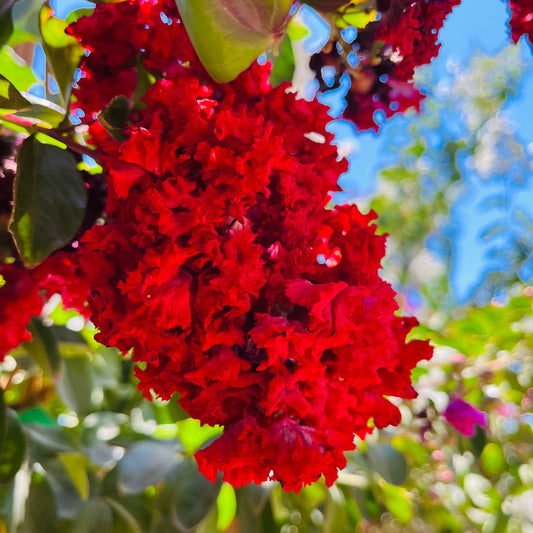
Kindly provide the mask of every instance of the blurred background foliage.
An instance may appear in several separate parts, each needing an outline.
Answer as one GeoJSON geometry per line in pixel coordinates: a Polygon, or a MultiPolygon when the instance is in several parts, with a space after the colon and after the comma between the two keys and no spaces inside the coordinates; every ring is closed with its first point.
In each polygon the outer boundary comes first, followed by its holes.
{"type": "MultiPolygon", "coordinates": [[[[422,114],[398,121],[372,196],[357,200],[380,213],[379,228],[390,235],[384,273],[398,291],[402,312],[417,315],[423,324],[413,335],[433,340],[436,356],[412,372],[419,398],[399,403],[403,418],[399,427],[377,431],[348,456],[348,465],[330,489],[320,481],[294,495],[273,482],[236,489],[220,481],[213,485],[199,474],[192,454],[220,433],[221,428],[202,427],[181,410],[176,401],[146,400],[137,389],[132,359],[95,342],[93,326],[76,313],[62,309],[60,298],[51,298],[41,315],[29,325],[34,339],[13,351],[0,366],[0,533],[213,533],[341,533],[350,532],[489,533],[533,531],[533,309],[531,221],[521,203],[529,182],[532,155],[519,139],[505,113],[504,104],[515,93],[526,68],[515,48],[509,46],[494,56],[476,55],[468,68],[452,67],[448,79],[436,80],[430,68],[421,70],[418,81],[428,94],[422,114]],[[457,213],[466,197],[482,189],[481,209],[491,214],[480,237],[487,268],[470,299],[459,304],[449,282],[454,266],[455,242],[462,223],[457,213]],[[488,425],[469,438],[457,431],[442,415],[449,401],[460,397],[488,414],[488,425]]],[[[0,53],[0,73],[18,82],[18,90],[32,92],[61,104],[61,95],[38,69],[38,29],[31,27],[31,11],[21,11],[18,27],[0,53]]],[[[290,34],[274,58],[276,81],[292,76],[300,48],[290,46],[290,34]]],[[[51,122],[62,117],[52,105],[39,110],[51,122]]],[[[306,33],[295,27],[291,38],[298,39],[306,33]]]]}

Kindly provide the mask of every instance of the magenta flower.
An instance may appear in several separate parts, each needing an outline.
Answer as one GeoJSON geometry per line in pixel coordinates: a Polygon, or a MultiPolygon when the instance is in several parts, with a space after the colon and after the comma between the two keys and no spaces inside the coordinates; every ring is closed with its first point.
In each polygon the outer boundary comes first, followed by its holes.
{"type": "Polygon", "coordinates": [[[450,402],[443,414],[446,419],[454,428],[465,436],[470,437],[474,435],[476,424],[486,428],[487,424],[487,414],[479,410],[462,399],[458,398],[450,402]]]}

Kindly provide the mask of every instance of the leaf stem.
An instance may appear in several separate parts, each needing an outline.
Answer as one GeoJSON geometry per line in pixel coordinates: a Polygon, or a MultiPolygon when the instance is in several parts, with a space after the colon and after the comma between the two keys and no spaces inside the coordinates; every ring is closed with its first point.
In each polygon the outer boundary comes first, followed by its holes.
{"type": "Polygon", "coordinates": [[[65,144],[68,149],[79,154],[88,156],[98,162],[97,152],[79,144],[69,137],[66,137],[61,133],[54,129],[45,127],[38,124],[29,119],[11,114],[8,113],[0,116],[0,121],[12,124],[24,128],[30,135],[34,133],[40,133],[65,144]]]}

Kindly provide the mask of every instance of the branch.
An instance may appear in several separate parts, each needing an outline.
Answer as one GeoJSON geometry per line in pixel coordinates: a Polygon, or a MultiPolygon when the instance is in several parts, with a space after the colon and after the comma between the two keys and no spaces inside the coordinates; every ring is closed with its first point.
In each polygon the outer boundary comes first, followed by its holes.
{"type": "Polygon", "coordinates": [[[30,135],[34,133],[39,133],[61,142],[66,145],[68,149],[79,154],[88,156],[98,162],[98,157],[97,152],[79,144],[72,139],[63,135],[55,129],[45,127],[37,124],[30,119],[25,118],[10,114],[0,115],[0,121],[12,124],[24,128],[30,135]]]}

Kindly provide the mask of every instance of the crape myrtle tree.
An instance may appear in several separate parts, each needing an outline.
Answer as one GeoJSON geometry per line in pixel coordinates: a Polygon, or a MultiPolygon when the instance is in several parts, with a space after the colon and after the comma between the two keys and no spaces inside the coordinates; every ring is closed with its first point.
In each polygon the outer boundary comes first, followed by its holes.
{"type": "MultiPolygon", "coordinates": [[[[330,119],[322,103],[297,98],[289,83],[295,62],[291,44],[305,32],[297,18],[299,3],[288,0],[147,0],[103,1],[58,20],[47,1],[6,1],[0,8],[0,351],[2,358],[0,421],[0,531],[241,531],[519,531],[528,524],[527,501],[532,496],[531,411],[531,289],[522,287],[523,272],[505,284],[507,300],[484,309],[464,309],[461,317],[429,305],[427,324],[412,334],[418,320],[402,315],[396,294],[381,272],[386,236],[375,224],[376,212],[330,203],[339,175],[347,170],[326,127],[330,119]],[[47,57],[40,97],[31,63],[36,47],[47,57]],[[255,61],[266,52],[272,61],[255,61]]],[[[459,0],[308,1],[331,26],[329,42],[308,61],[322,92],[349,80],[344,116],[359,130],[378,130],[379,117],[420,109],[425,96],[413,80],[415,69],[438,55],[438,31],[459,0]]],[[[423,248],[427,225],[407,234],[399,227],[408,223],[404,199],[378,200],[397,255],[423,248]]],[[[509,1],[511,39],[533,36],[533,3],[509,1]]],[[[484,109],[487,121],[495,116],[515,72],[505,61],[495,109],[484,109]]],[[[393,170],[384,176],[415,188],[428,176],[393,170]]],[[[418,159],[425,149],[414,131],[409,154],[418,159]]],[[[429,204],[442,210],[446,183],[429,204]]],[[[434,283],[418,288],[431,301],[434,283]]],[[[526,263],[527,241],[516,242],[526,263]]]]}

